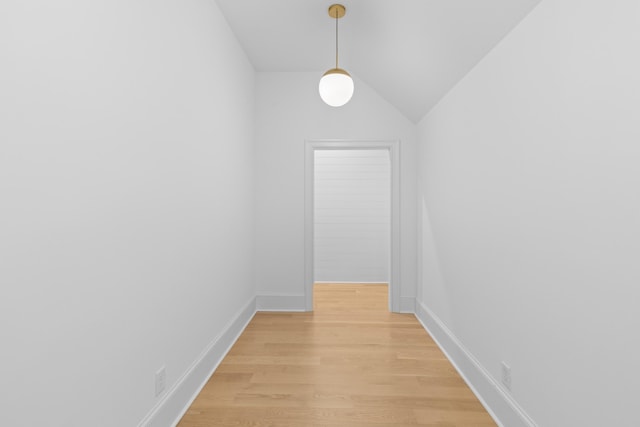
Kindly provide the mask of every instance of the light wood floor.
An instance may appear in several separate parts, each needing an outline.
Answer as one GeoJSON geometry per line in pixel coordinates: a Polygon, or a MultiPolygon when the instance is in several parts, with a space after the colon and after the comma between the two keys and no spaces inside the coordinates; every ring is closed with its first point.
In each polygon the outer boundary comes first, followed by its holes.
{"type": "Polygon", "coordinates": [[[233,426],[331,427],[466,426],[495,426],[495,423],[413,315],[388,313],[387,308],[387,286],[383,285],[315,284],[314,313],[257,313],[180,422],[178,427],[233,426]]]}

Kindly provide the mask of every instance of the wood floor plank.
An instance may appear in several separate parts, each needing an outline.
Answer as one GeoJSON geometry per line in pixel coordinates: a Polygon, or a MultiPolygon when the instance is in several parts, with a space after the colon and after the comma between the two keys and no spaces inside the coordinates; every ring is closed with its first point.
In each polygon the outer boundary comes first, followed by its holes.
{"type": "Polygon", "coordinates": [[[257,313],[179,423],[178,427],[231,426],[279,426],[346,427],[431,426],[448,427],[471,426],[495,426],[495,423],[447,359],[413,315],[389,313],[387,309],[387,285],[317,284],[314,290],[314,313],[257,313]]]}

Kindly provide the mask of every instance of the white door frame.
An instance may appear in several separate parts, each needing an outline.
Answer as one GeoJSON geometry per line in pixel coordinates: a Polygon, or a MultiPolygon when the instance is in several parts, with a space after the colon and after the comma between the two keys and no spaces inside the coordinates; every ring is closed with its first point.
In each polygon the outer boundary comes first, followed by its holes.
{"type": "Polygon", "coordinates": [[[316,150],[361,150],[379,149],[388,150],[390,155],[391,171],[391,210],[389,298],[389,310],[393,312],[400,312],[400,192],[400,145],[398,140],[367,141],[359,140],[305,140],[305,233],[305,251],[304,256],[305,260],[304,279],[305,305],[306,311],[313,311],[314,256],[313,248],[314,240],[314,154],[316,150]]]}

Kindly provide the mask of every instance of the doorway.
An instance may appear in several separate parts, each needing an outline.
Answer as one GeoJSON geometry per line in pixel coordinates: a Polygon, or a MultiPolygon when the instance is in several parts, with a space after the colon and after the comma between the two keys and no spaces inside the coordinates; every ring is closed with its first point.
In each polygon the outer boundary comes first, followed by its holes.
{"type": "Polygon", "coordinates": [[[400,255],[399,190],[399,141],[334,141],[305,141],[305,307],[307,311],[313,311],[313,286],[315,282],[349,282],[388,283],[388,310],[395,312],[400,311],[399,278],[400,255]],[[358,206],[356,210],[347,211],[350,206],[358,206]],[[376,163],[382,167],[376,172],[376,163]]]}

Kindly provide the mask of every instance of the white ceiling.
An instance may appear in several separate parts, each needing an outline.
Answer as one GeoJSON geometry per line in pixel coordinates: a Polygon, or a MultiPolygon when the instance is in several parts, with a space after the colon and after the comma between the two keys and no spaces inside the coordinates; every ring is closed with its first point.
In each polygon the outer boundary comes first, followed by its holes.
{"type": "MultiPolygon", "coordinates": [[[[339,22],[340,66],[370,85],[412,121],[417,122],[541,0],[342,0],[348,12],[339,22]]],[[[335,65],[335,21],[329,17],[327,10],[333,0],[216,0],[257,71],[315,71],[321,74],[335,65]]]]}

